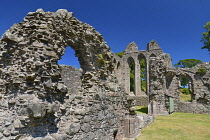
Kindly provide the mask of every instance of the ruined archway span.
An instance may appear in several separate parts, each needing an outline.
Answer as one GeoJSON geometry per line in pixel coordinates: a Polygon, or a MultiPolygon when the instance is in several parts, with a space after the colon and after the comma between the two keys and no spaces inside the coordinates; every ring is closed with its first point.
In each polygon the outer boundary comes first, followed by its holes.
{"type": "MultiPolygon", "coordinates": [[[[111,72],[114,70],[113,60],[114,62],[114,55],[100,34],[91,26],[76,19],[73,14],[63,9],[56,12],[46,12],[40,9],[35,12],[31,12],[25,17],[23,22],[17,24],[7,30],[0,41],[0,80],[2,97],[0,102],[6,101],[5,106],[0,107],[0,112],[8,110],[9,126],[6,131],[11,132],[14,127],[16,121],[18,125],[16,136],[20,137],[25,134],[29,137],[44,137],[50,135],[50,140],[56,134],[56,139],[62,135],[64,139],[74,139],[80,136],[80,127],[84,122],[72,122],[72,118],[79,114],[82,115],[81,121],[87,115],[94,114],[96,119],[88,121],[89,124],[94,124],[90,122],[96,122],[105,135],[115,131],[123,125],[124,113],[128,111],[124,108],[125,94],[124,89],[121,88],[116,78],[116,75],[111,72]],[[79,60],[83,72],[80,77],[79,73],[76,77],[81,78],[81,85],[75,93],[71,92],[65,84],[61,76],[61,71],[62,67],[58,65],[58,61],[64,53],[67,46],[71,46],[79,60]],[[113,124],[108,131],[104,131],[102,122],[97,115],[107,108],[113,117],[111,118],[103,113],[103,122],[107,123],[114,118],[113,124]],[[72,133],[70,128],[78,125],[79,129],[72,133]],[[117,113],[113,104],[121,104],[117,113]],[[94,111],[97,105],[99,108],[94,111]]],[[[84,139],[88,135],[84,135],[79,139],[84,139]]],[[[110,135],[106,138],[110,139],[114,136],[110,135]]],[[[94,135],[99,131],[95,128],[94,135]]],[[[1,128],[6,128],[5,123],[1,128]]],[[[74,80],[75,74],[72,78],[68,78],[74,80]]],[[[5,116],[4,121],[8,120],[5,116]]],[[[116,59],[116,63],[120,60],[116,59]]]]}
{"type": "MultiPolygon", "coordinates": [[[[23,51],[34,49],[41,47],[45,48],[48,52],[44,51],[36,58],[42,60],[42,55],[47,55],[52,58],[50,59],[56,62],[64,54],[66,46],[71,46],[75,51],[76,55],[80,61],[81,67],[84,71],[88,71],[93,69],[95,61],[97,60],[96,55],[101,54],[105,52],[110,50],[106,43],[102,37],[102,35],[97,32],[93,27],[87,24],[80,21],[74,17],[73,18],[73,13],[69,12],[66,10],[60,9],[56,13],[50,12],[45,12],[41,10],[37,10],[37,12],[30,12],[24,19],[24,21],[18,24],[11,28],[3,35],[1,43],[1,47],[3,50],[11,59],[19,53],[19,51],[12,51],[17,50],[23,49],[23,51]],[[13,50],[5,49],[4,45],[8,40],[12,41],[13,50]],[[48,54],[50,50],[51,55],[48,54]]],[[[12,62],[8,62],[5,66],[12,64],[12,62]]]]}
{"type": "MultiPolygon", "coordinates": [[[[75,51],[75,55],[77,56],[80,63],[80,67],[83,69],[83,73],[94,70],[100,68],[98,63],[99,55],[104,59],[102,55],[106,56],[106,60],[102,61],[111,61],[110,53],[111,56],[110,48],[106,44],[101,34],[96,31],[93,27],[87,24],[80,21],[74,17],[72,12],[68,12],[67,10],[61,9],[56,12],[45,12],[41,9],[39,9],[35,12],[29,12],[25,18],[23,22],[16,24],[8,30],[5,33],[0,41],[0,49],[2,54],[0,58],[0,62],[4,65],[0,66],[5,70],[2,71],[1,78],[12,79],[16,77],[20,82],[25,83],[29,82],[31,79],[36,80],[36,84],[42,83],[48,81],[52,82],[51,78],[53,75],[53,82],[57,83],[57,82],[61,81],[59,71],[59,66],[57,62],[65,52],[65,48],[70,45],[75,51]],[[15,69],[10,74],[4,73],[4,71],[8,71],[8,69],[15,69]],[[33,74],[35,75],[31,78],[26,78],[23,76],[33,74]],[[14,63],[15,64],[22,67],[14,67],[14,63]],[[35,79],[40,77],[46,77],[41,79],[35,79]],[[36,75],[36,70],[38,72],[36,75]]],[[[27,91],[27,89],[20,91],[23,93],[27,91]]],[[[11,80],[10,83],[14,83],[11,80]]],[[[49,87],[50,86],[52,88],[50,83],[49,87]]]]}
{"type": "Polygon", "coordinates": [[[139,53],[138,56],[138,60],[142,59],[142,58],[146,60],[147,63],[147,56],[143,53],[139,53]]]}
{"type": "Polygon", "coordinates": [[[127,58],[127,60],[128,64],[134,63],[135,65],[135,59],[131,56],[127,58]]]}

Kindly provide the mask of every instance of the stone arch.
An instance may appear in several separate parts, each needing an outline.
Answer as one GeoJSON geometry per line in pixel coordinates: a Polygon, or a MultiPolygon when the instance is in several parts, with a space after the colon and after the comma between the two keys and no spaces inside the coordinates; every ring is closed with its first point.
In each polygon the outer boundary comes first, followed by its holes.
{"type": "MultiPolygon", "coordinates": [[[[186,85],[188,86],[187,89],[189,90],[191,98],[191,102],[193,100],[195,100],[194,87],[194,82],[192,77],[187,73],[181,73],[179,79],[180,81],[182,78],[186,78],[188,84],[186,85]]],[[[179,83],[179,87],[181,87],[181,80],[179,83]]]]}
{"type": "Polygon", "coordinates": [[[134,93],[136,96],[136,90],[135,85],[136,87],[135,82],[136,82],[135,75],[135,59],[134,58],[130,56],[129,58],[128,56],[127,62],[129,69],[128,78],[129,76],[128,84],[126,85],[130,88],[128,88],[129,93],[134,93]]]}
{"type": "MultiPolygon", "coordinates": [[[[13,120],[18,126],[19,133],[29,135],[33,137],[43,137],[47,135],[58,131],[57,125],[59,122],[61,127],[59,131],[66,137],[66,135],[72,135],[69,128],[74,127],[80,128],[81,124],[71,122],[71,118],[65,117],[66,112],[70,110],[65,108],[67,104],[74,104],[71,107],[77,107],[75,112],[70,112],[74,115],[83,114],[84,110],[83,105],[77,103],[87,97],[106,102],[106,91],[108,90],[112,92],[124,93],[116,84],[115,77],[110,74],[113,68],[112,61],[112,53],[101,35],[91,26],[76,19],[71,12],[64,10],[59,10],[56,12],[45,12],[41,9],[39,9],[35,12],[31,12],[25,17],[23,22],[16,24],[8,30],[5,33],[0,41],[0,58],[1,68],[0,79],[3,83],[2,88],[4,92],[2,99],[7,101],[7,105],[4,109],[0,108],[2,110],[8,110],[8,117],[11,121],[10,124],[13,125],[13,120]],[[58,64],[58,61],[64,53],[67,46],[71,46],[79,60],[81,68],[83,69],[82,78],[82,87],[76,97],[67,94],[68,90],[61,77],[61,68],[58,64]],[[99,87],[92,87],[91,80],[97,81],[107,89],[97,86],[99,87]],[[106,86],[105,80],[108,76],[113,82],[106,86]],[[94,96],[98,93],[96,90],[105,96],[94,96]],[[39,134],[35,134],[35,130],[43,130],[39,134]],[[62,117],[69,122],[68,123],[62,122],[62,117]],[[22,101],[20,106],[17,101],[22,101]],[[75,103],[70,101],[75,99],[75,103]],[[39,124],[34,127],[33,124],[39,124]],[[66,104],[65,100],[69,100],[66,104]],[[26,120],[30,117],[30,121],[26,120]],[[20,124],[26,124],[24,126],[20,124]],[[96,79],[91,79],[93,77],[96,79]],[[21,118],[21,123],[19,118],[21,118]]],[[[115,119],[113,124],[117,124],[110,129],[110,133],[117,128],[119,119],[115,119]]],[[[114,109],[111,105],[110,110],[114,112],[114,109]]],[[[74,133],[75,135],[79,130],[78,128],[74,133]]],[[[91,110],[89,105],[86,110],[91,110]]],[[[119,117],[113,115],[114,119],[119,117]]],[[[119,98],[123,98],[122,93],[119,98]]],[[[67,138],[70,139],[74,136],[67,138]]]]}
{"type": "MultiPolygon", "coordinates": [[[[39,74],[46,77],[42,81],[50,81],[51,79],[50,73],[58,74],[54,77],[57,77],[57,81],[59,81],[59,72],[52,72],[59,68],[57,62],[65,52],[65,47],[70,46],[75,51],[75,55],[77,56],[84,73],[95,69],[99,69],[101,65],[98,61],[99,59],[98,54],[105,54],[105,52],[109,52],[110,48],[106,44],[101,34],[98,33],[94,28],[87,24],[80,21],[73,17],[73,13],[67,11],[62,9],[57,11],[56,13],[50,12],[45,12],[39,8],[36,12],[31,12],[25,17],[23,22],[15,25],[7,31],[5,33],[2,38],[0,45],[0,48],[2,52],[2,56],[0,61],[3,65],[2,68],[6,70],[7,69],[14,69],[15,73],[11,73],[6,77],[15,77],[24,73],[33,73],[33,69],[39,69],[39,74]],[[25,66],[21,68],[12,66],[16,64],[19,66],[25,66]]],[[[36,78],[35,76],[28,75],[26,81],[31,79],[36,78]]],[[[3,78],[5,74],[1,74],[1,78],[3,78]]],[[[26,79],[21,79],[21,75],[19,79],[24,81],[26,79]]],[[[37,78],[37,83],[40,82],[37,78]]]]}
{"type": "Polygon", "coordinates": [[[139,53],[138,57],[138,61],[140,65],[140,87],[141,92],[143,92],[147,94],[149,86],[148,88],[148,81],[147,81],[149,76],[148,73],[149,75],[148,70],[148,61],[145,55],[146,54],[140,53],[139,53]],[[142,67],[140,63],[141,60],[142,62],[142,59],[145,64],[143,67],[145,68],[142,69],[141,67],[142,67]],[[144,79],[141,79],[141,76],[145,76],[144,79]],[[144,89],[142,84],[145,84],[145,88],[144,89]],[[142,70],[143,70],[146,71],[142,73],[142,70]],[[144,82],[146,83],[143,83],[144,82]]]}
{"type": "Polygon", "coordinates": [[[67,65],[78,68],[79,69],[80,68],[80,64],[78,60],[78,57],[75,56],[75,50],[72,49],[72,47],[68,46],[67,45],[64,55],[61,56],[61,59],[58,60],[58,64],[61,65],[67,65]]]}

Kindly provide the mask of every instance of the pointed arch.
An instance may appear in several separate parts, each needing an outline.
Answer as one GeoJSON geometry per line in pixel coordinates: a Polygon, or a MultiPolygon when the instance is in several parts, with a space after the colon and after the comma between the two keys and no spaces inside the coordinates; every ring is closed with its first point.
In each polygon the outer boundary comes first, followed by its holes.
{"type": "Polygon", "coordinates": [[[190,75],[186,73],[183,73],[181,74],[179,79],[180,79],[179,85],[180,93],[180,100],[185,101],[191,101],[195,99],[194,88],[193,79],[190,75]]]}
{"type": "Polygon", "coordinates": [[[147,82],[148,78],[148,66],[146,56],[142,53],[141,52],[138,56],[138,59],[140,67],[140,74],[139,72],[140,76],[140,88],[141,92],[144,92],[147,96],[148,94],[147,95],[148,89],[148,80],[147,82]]]}
{"type": "Polygon", "coordinates": [[[129,79],[129,84],[128,84],[130,88],[128,89],[130,89],[130,93],[134,92],[132,93],[136,94],[135,91],[135,62],[134,58],[130,57],[127,59],[127,61],[129,68],[129,75],[130,79],[129,77],[130,81],[129,79]]]}

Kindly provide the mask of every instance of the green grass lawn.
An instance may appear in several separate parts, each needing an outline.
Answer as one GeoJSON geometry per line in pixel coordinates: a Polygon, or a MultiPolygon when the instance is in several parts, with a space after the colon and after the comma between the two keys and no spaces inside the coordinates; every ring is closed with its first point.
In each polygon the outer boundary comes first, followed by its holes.
{"type": "Polygon", "coordinates": [[[148,114],[148,107],[144,106],[136,106],[136,110],[137,114],[148,114]]]}
{"type": "Polygon", "coordinates": [[[210,115],[193,114],[187,113],[173,113],[172,115],[168,116],[156,116],[156,120],[150,125],[142,130],[140,136],[135,140],[210,140],[210,115]]]}
{"type": "Polygon", "coordinates": [[[180,100],[183,101],[191,101],[191,94],[185,95],[187,94],[180,93],[180,100]]]}

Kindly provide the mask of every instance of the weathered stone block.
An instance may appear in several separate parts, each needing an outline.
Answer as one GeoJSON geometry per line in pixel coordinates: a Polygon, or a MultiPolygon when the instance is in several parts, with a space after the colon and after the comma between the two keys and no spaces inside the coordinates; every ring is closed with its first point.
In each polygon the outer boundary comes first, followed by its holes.
{"type": "Polygon", "coordinates": [[[72,135],[76,133],[80,130],[81,126],[80,123],[71,123],[68,127],[67,125],[66,132],[68,135],[72,135]]]}

